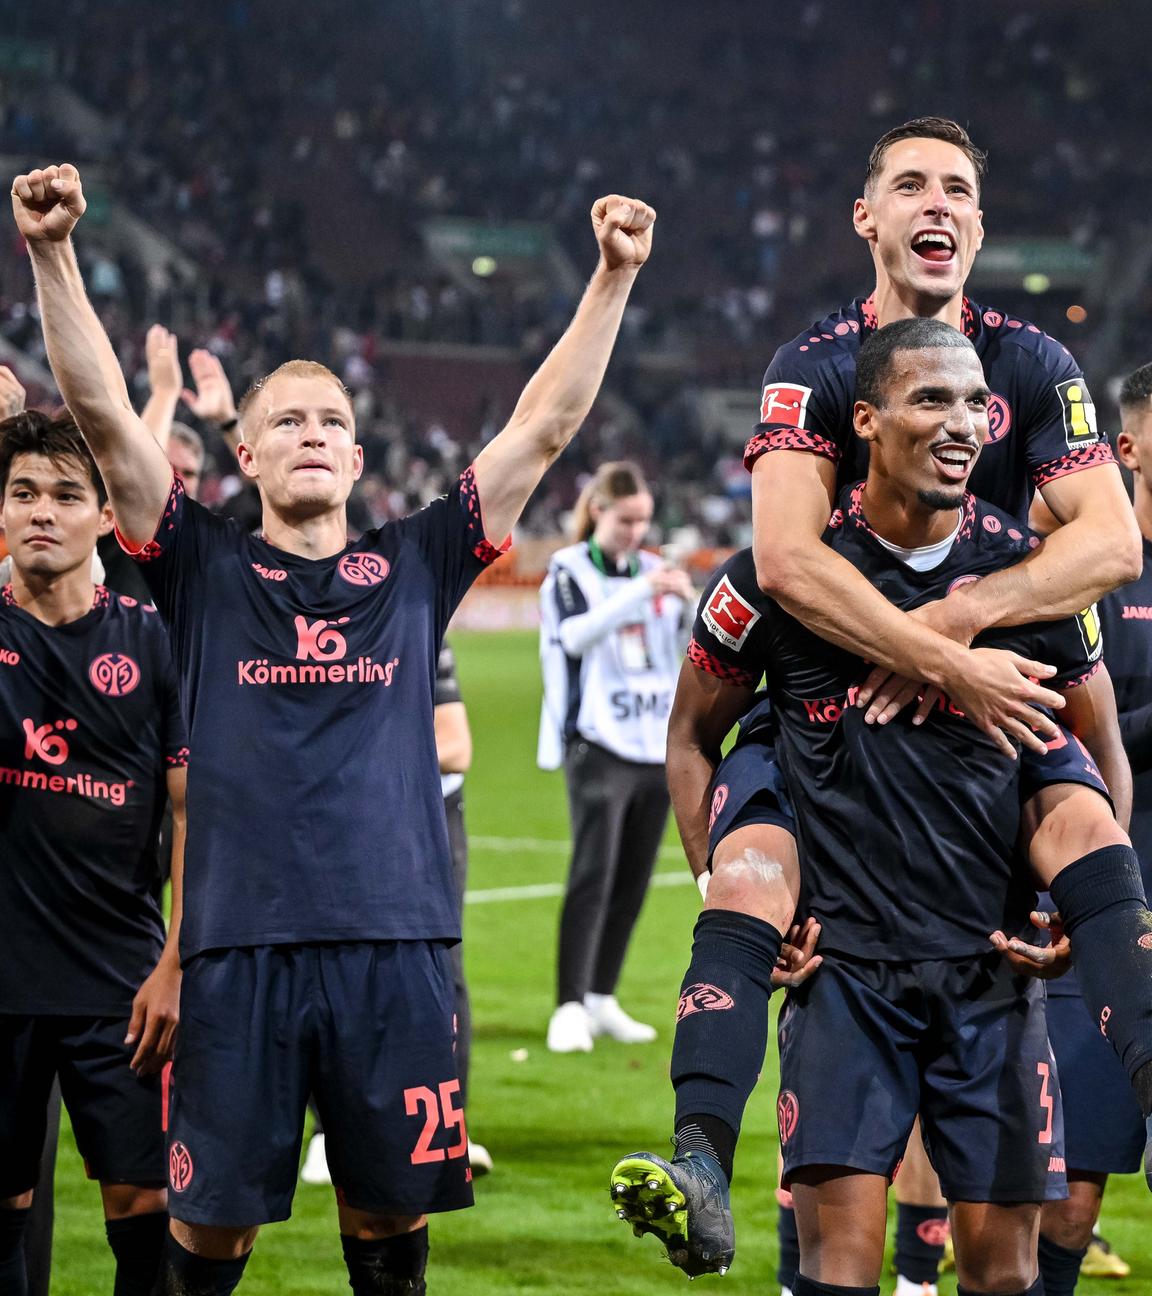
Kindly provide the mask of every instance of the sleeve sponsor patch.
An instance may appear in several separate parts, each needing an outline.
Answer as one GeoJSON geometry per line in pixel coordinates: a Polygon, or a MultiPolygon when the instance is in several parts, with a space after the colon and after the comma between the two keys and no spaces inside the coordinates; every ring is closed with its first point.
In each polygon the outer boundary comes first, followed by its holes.
{"type": "Polygon", "coordinates": [[[1070,449],[1092,444],[1100,440],[1094,404],[1084,380],[1080,378],[1072,378],[1056,385],[1056,391],[1061,404],[1066,441],[1070,449]]]}
{"type": "Polygon", "coordinates": [[[722,643],[732,650],[740,650],[752,629],[761,618],[761,614],[736,591],[728,577],[724,576],[713,592],[703,610],[702,618],[709,631],[722,643]]]}
{"type": "Polygon", "coordinates": [[[1089,608],[1075,615],[1080,631],[1088,661],[1095,662],[1101,655],[1103,641],[1101,623],[1097,605],[1095,603],[1089,608]]]}
{"type": "Polygon", "coordinates": [[[786,425],[798,428],[805,428],[805,417],[812,389],[798,384],[774,383],[763,388],[760,416],[762,424],[786,425]]]}

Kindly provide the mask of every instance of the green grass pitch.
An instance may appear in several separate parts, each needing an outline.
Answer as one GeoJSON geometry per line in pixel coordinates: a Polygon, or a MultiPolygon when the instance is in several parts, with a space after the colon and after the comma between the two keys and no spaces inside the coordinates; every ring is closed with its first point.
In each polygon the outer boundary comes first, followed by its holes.
{"type": "MultiPolygon", "coordinates": [[[[469,1130],[495,1155],[496,1172],[477,1184],[477,1209],[434,1219],[429,1289],[436,1296],[483,1296],[508,1292],[625,1294],[640,1296],[685,1291],[687,1280],[667,1264],[654,1238],[636,1239],[615,1218],[606,1190],[615,1157],[642,1147],[665,1153],[673,1109],[667,1070],[675,1000],[698,903],[690,885],[663,885],[652,890],[625,969],[620,998],[630,1011],[661,1028],[659,1042],[638,1048],[602,1043],[591,1056],[553,1057],[544,1048],[544,1032],[552,1004],[555,930],[559,901],[553,896],[471,904],[466,913],[466,952],[476,1023],[469,1130]]],[[[478,891],[563,881],[566,817],[561,775],[540,773],[534,763],[539,691],[534,635],[511,633],[454,636],[475,738],[475,763],[465,791],[472,844],[470,887],[478,891]]],[[[733,1296],[775,1293],[775,1060],[773,1048],[745,1119],[734,1186],[738,1249],[732,1273],[702,1284],[733,1296]]],[[[240,1290],[249,1296],[315,1296],[347,1292],[331,1190],[300,1185],[291,1221],[264,1230],[240,1290]]],[[[85,1181],[69,1132],[65,1128],[57,1177],[57,1224],[53,1296],[88,1296],[112,1291],[112,1263],[104,1239],[96,1186],[85,1181]]],[[[1081,1281],[1085,1296],[1131,1296],[1152,1291],[1152,1251],[1148,1197],[1139,1175],[1112,1182],[1105,1205],[1105,1232],[1134,1268],[1124,1281],[1081,1281]]],[[[671,830],[658,869],[662,874],[684,870],[671,830]]],[[[951,1277],[942,1280],[942,1293],[955,1293],[951,1277]]]]}

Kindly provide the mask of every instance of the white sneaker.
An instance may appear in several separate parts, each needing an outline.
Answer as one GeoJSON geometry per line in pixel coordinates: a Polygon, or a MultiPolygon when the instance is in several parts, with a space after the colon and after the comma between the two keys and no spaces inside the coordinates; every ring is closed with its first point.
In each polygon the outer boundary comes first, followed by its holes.
{"type": "Polygon", "coordinates": [[[928,1282],[916,1282],[898,1274],[894,1296],[938,1296],[938,1289],[936,1284],[928,1282]]]}
{"type": "Polygon", "coordinates": [[[322,1132],[312,1135],[300,1174],[302,1182],[315,1185],[330,1185],[332,1181],[326,1157],[325,1136],[322,1132]]]}
{"type": "Polygon", "coordinates": [[[653,1026],[636,1021],[622,1009],[614,995],[604,995],[586,994],[584,1003],[590,1023],[590,1030],[593,1038],[603,1035],[622,1043],[635,1044],[653,1042],[657,1037],[657,1031],[653,1026]]]}
{"type": "Polygon", "coordinates": [[[577,1001],[569,1001],[559,1006],[552,1015],[547,1032],[547,1048],[554,1053],[590,1052],[593,1048],[593,1038],[588,1014],[583,1004],[577,1001]]]}
{"type": "Polygon", "coordinates": [[[470,1140],[468,1144],[468,1153],[469,1161],[474,1177],[485,1175],[491,1173],[493,1169],[493,1159],[485,1146],[470,1140]]]}

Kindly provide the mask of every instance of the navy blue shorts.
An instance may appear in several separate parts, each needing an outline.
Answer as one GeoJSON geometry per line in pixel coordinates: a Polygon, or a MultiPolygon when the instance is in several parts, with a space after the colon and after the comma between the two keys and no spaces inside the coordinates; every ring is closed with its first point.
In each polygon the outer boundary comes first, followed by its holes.
{"type": "Polygon", "coordinates": [[[1021,803],[1025,803],[1043,787],[1064,783],[1082,784],[1098,791],[1112,804],[1110,794],[1091,756],[1077,737],[1062,726],[1056,738],[1052,742],[1043,756],[1025,748],[1021,749],[1020,759],[1021,803]]]}
{"type": "Polygon", "coordinates": [[[767,738],[741,738],[719,765],[713,778],[709,826],[708,863],[710,869],[713,853],[721,841],[737,829],[754,824],[772,824],[796,836],[794,815],[783,773],[777,761],[774,744],[767,738]]]}
{"type": "Polygon", "coordinates": [[[59,1075],[62,1095],[89,1178],[105,1182],[162,1188],[165,1180],[160,1076],[137,1077],[128,1066],[137,1047],[124,1045],[129,1016],[107,1018],[37,1015],[0,1015],[0,1198],[18,1196],[37,1186],[46,1127],[46,1114],[54,1076],[59,1075]]]}
{"type": "Polygon", "coordinates": [[[1014,976],[997,952],[964,959],[899,963],[859,962],[828,954],[819,974],[789,994],[779,1025],[781,1080],[778,1110],[785,1188],[797,1168],[814,1165],[840,1166],[891,1177],[896,1173],[917,1113],[921,1118],[925,1145],[949,1201],[1035,1202],[1066,1197],[1063,1131],[1056,1067],[1047,1039],[1043,985],[1034,979],[1014,976]]]}
{"type": "Polygon", "coordinates": [[[1066,1158],[1069,1169],[1109,1174],[1133,1173],[1141,1168],[1146,1135],[1144,1119],[1125,1069],[1097,1025],[1076,986],[1074,971],[1048,984],[1047,1016],[1049,1037],[1058,1065],[1065,1122],[1066,1158]]]}
{"type": "Polygon", "coordinates": [[[169,1210],[184,1223],[245,1227],[289,1217],[297,1178],[306,1103],[314,1095],[326,1135],[326,1154],[339,1201],[355,1209],[390,1215],[416,1216],[470,1206],[473,1201],[466,1133],[455,1060],[454,993],[449,950],[439,942],[393,942],[268,946],[201,953],[186,963],[182,986],[180,1030],[172,1072],[168,1118],[169,1210]]]}

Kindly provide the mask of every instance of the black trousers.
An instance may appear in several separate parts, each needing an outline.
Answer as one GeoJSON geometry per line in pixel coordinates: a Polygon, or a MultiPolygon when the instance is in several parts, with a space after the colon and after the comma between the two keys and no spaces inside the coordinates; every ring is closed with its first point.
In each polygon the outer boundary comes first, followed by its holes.
{"type": "Polygon", "coordinates": [[[569,745],[564,762],[570,808],[572,855],[560,922],[557,1003],[582,1000],[585,993],[612,994],[616,988],[632,932],[641,910],[665,827],[670,803],[663,764],[642,764],[621,759],[601,746],[579,739],[569,745]]]}
{"type": "Polygon", "coordinates": [[[54,1179],[61,1112],[61,1095],[58,1081],[53,1086],[48,1110],[46,1134],[42,1154],[39,1180],[34,1193],[32,1211],[25,1231],[23,1243],[28,1281],[29,1296],[48,1296],[52,1255],[54,1218],[54,1179]]]}

